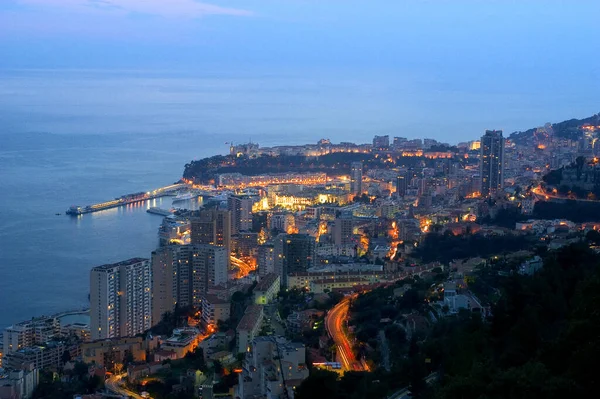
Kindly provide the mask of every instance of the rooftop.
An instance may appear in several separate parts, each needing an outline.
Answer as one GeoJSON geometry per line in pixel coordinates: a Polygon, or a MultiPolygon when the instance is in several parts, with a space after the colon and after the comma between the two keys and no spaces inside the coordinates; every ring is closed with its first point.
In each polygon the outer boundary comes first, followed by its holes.
{"type": "Polygon", "coordinates": [[[93,268],[93,270],[104,270],[116,267],[133,265],[142,262],[147,261],[149,260],[145,258],[141,258],[135,257],[137,258],[133,258],[119,262],[112,264],[107,264],[98,266],[93,268]]]}
{"type": "Polygon", "coordinates": [[[215,305],[222,304],[227,304],[231,303],[227,300],[223,299],[216,295],[208,294],[203,296],[203,300],[207,302],[209,304],[215,305]]]}
{"type": "Polygon", "coordinates": [[[312,281],[312,283],[316,284],[337,283],[363,283],[368,284],[369,282],[368,280],[360,278],[336,277],[338,278],[332,279],[321,279],[312,281]]]}
{"type": "Polygon", "coordinates": [[[260,320],[263,311],[263,307],[259,305],[251,305],[247,307],[247,308],[244,314],[237,327],[237,330],[252,330],[260,320]]]}
{"type": "Polygon", "coordinates": [[[260,281],[255,288],[255,291],[266,291],[272,287],[277,281],[279,278],[278,274],[273,273],[269,273],[262,277],[260,281]]]}

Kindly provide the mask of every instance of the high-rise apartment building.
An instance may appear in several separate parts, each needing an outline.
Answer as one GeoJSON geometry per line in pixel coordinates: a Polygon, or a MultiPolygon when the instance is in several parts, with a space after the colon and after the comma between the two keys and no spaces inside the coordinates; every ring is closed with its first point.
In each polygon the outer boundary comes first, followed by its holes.
{"type": "MultiPolygon", "coordinates": [[[[220,210],[216,208],[199,210],[198,216],[191,218],[191,244],[206,244],[220,246],[225,248],[227,254],[231,253],[231,228],[232,222],[230,210],[220,210]]],[[[227,261],[229,266],[229,258],[227,261]]]]}
{"type": "Polygon", "coordinates": [[[389,135],[384,135],[386,136],[374,136],[373,143],[373,149],[380,150],[384,150],[389,148],[390,141],[389,140],[389,135]]]}
{"type": "Polygon", "coordinates": [[[267,243],[258,247],[258,254],[257,259],[258,273],[261,277],[268,274],[275,272],[275,260],[274,245],[267,243]]]}
{"type": "Polygon", "coordinates": [[[241,196],[235,195],[228,198],[228,209],[231,213],[231,234],[237,234],[241,231],[248,231],[252,229],[252,207],[257,198],[250,196],[241,196]]]}
{"type": "Polygon", "coordinates": [[[397,176],[396,183],[396,196],[399,197],[404,197],[406,194],[407,189],[408,185],[407,179],[405,175],[401,174],[401,175],[397,176]]]}
{"type": "Polygon", "coordinates": [[[192,245],[172,246],[160,248],[152,253],[152,308],[153,322],[157,323],[165,312],[174,310],[175,306],[186,307],[190,306],[199,307],[201,303],[201,298],[211,288],[226,283],[228,274],[228,255],[224,247],[205,244],[192,245]]]}
{"type": "Polygon", "coordinates": [[[192,275],[191,279],[192,283],[192,305],[197,308],[201,307],[202,296],[206,294],[210,288],[226,283],[228,278],[228,270],[227,263],[229,256],[226,252],[224,247],[220,247],[212,245],[194,245],[192,249],[192,275]]]}
{"type": "Polygon", "coordinates": [[[362,185],[363,163],[361,162],[351,162],[351,172],[350,176],[351,180],[350,186],[351,192],[354,196],[360,196],[362,193],[362,185]]]}
{"type": "Polygon", "coordinates": [[[61,335],[60,321],[55,317],[41,317],[10,326],[4,329],[3,336],[3,356],[19,350],[36,345],[42,345],[56,337],[61,335]]]}
{"type": "Polygon", "coordinates": [[[287,287],[288,274],[302,272],[316,265],[316,242],[315,238],[307,234],[281,234],[275,238],[274,243],[275,273],[279,275],[282,287],[287,287]]]}
{"type": "Polygon", "coordinates": [[[183,275],[178,272],[178,255],[179,251],[177,246],[170,246],[160,248],[152,252],[151,256],[152,278],[152,320],[153,324],[157,324],[162,318],[163,314],[173,311],[179,300],[179,285],[178,278],[183,275]]]}
{"type": "Polygon", "coordinates": [[[488,197],[503,188],[504,184],[504,152],[505,142],[501,130],[487,130],[481,139],[480,171],[481,181],[481,188],[480,192],[483,197],[488,197]]]}
{"type": "Polygon", "coordinates": [[[90,320],[91,336],[93,340],[128,336],[132,336],[145,331],[151,327],[151,288],[152,272],[149,259],[133,258],[119,263],[103,265],[93,268],[90,274],[90,320]]]}
{"type": "Polygon", "coordinates": [[[353,236],[353,222],[352,218],[348,217],[343,217],[334,219],[333,232],[333,236],[334,244],[339,246],[351,244],[353,236]]]}

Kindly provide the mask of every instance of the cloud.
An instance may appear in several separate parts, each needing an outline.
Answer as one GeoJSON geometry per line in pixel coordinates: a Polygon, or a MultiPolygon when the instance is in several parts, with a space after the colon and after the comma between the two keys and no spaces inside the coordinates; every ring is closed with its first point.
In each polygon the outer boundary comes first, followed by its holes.
{"type": "Polygon", "coordinates": [[[222,15],[245,16],[253,15],[251,11],[233,8],[223,7],[194,0],[17,0],[20,4],[32,7],[41,7],[62,10],[67,10],[76,12],[91,11],[112,13],[153,15],[174,18],[197,18],[210,15],[222,15]]]}

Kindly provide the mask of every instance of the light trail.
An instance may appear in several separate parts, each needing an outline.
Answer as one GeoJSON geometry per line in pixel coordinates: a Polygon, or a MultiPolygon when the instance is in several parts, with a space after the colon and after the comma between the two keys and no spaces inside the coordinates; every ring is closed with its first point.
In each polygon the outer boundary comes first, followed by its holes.
{"type": "Polygon", "coordinates": [[[368,371],[368,368],[364,366],[364,364],[358,361],[353,353],[349,338],[343,328],[343,324],[346,320],[350,305],[350,298],[346,297],[333,308],[329,312],[326,319],[326,326],[329,333],[332,337],[335,343],[337,350],[337,356],[340,358],[344,371],[368,371]]]}
{"type": "Polygon", "coordinates": [[[231,263],[236,267],[237,267],[239,271],[238,272],[237,278],[242,278],[246,276],[252,271],[253,271],[257,269],[248,263],[240,259],[233,256],[230,256],[231,263]]]}

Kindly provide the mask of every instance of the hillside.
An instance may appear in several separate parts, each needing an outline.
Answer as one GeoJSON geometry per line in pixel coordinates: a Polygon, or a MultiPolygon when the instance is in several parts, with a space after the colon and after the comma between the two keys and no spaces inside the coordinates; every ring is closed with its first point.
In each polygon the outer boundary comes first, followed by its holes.
{"type": "MultiPolygon", "coordinates": [[[[552,124],[552,128],[555,136],[562,138],[568,138],[576,140],[580,138],[582,133],[580,127],[586,124],[596,125],[600,125],[600,113],[589,117],[581,119],[572,119],[557,123],[552,124]]],[[[533,139],[535,133],[538,128],[532,128],[525,131],[514,132],[510,134],[509,138],[519,144],[524,144],[528,141],[533,139]]]]}

